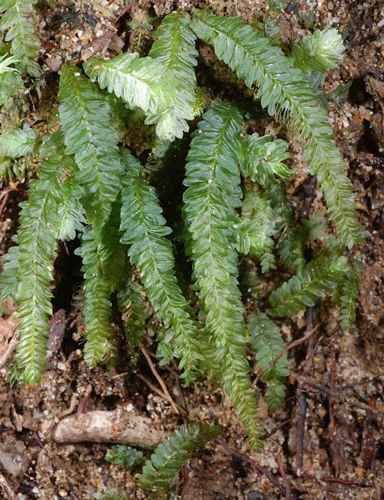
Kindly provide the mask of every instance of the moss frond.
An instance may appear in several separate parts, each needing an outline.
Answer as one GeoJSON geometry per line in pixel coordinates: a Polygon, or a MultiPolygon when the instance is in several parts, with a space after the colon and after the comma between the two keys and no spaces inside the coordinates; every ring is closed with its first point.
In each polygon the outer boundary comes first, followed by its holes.
{"type": "Polygon", "coordinates": [[[188,383],[194,379],[199,364],[202,358],[197,340],[198,334],[198,329],[190,314],[188,302],[183,295],[175,276],[173,251],[171,243],[166,237],[172,231],[166,225],[155,190],[141,179],[142,169],[141,163],[125,149],[122,153],[126,171],[124,180],[125,186],[122,196],[121,230],[125,233],[121,241],[130,246],[128,253],[131,263],[138,268],[149,298],[155,310],[163,322],[166,328],[171,327],[174,334],[172,341],[175,350],[175,354],[180,360],[179,368],[183,370],[183,376],[188,383]]]}
{"type": "Polygon", "coordinates": [[[14,57],[16,65],[22,72],[27,71],[32,77],[38,77],[41,71],[39,66],[35,60],[39,56],[40,41],[35,31],[31,18],[31,14],[33,14],[33,6],[37,4],[38,0],[3,0],[0,4],[0,10],[3,14],[0,24],[0,31],[6,31],[5,42],[11,42],[11,51],[14,57]]]}
{"type": "Polygon", "coordinates": [[[242,117],[237,108],[223,102],[213,106],[204,116],[192,141],[187,163],[185,184],[187,188],[184,194],[184,217],[189,235],[188,253],[192,256],[194,277],[205,319],[207,331],[212,337],[217,362],[220,368],[218,376],[223,387],[233,403],[239,417],[244,423],[250,435],[250,441],[256,449],[259,445],[258,439],[260,432],[257,421],[257,403],[251,388],[248,363],[245,358],[244,324],[242,314],[242,305],[237,281],[238,269],[235,226],[239,221],[232,207],[240,205],[240,176],[238,163],[240,155],[240,133],[242,129],[242,117]]]}
{"type": "Polygon", "coordinates": [[[219,434],[219,428],[198,423],[194,423],[187,427],[182,426],[173,434],[157,447],[149,460],[144,464],[141,480],[141,487],[148,492],[151,498],[163,498],[166,494],[170,487],[170,481],[173,480],[189,458],[194,450],[205,446],[208,441],[219,434]]]}
{"type": "Polygon", "coordinates": [[[292,59],[286,57],[280,49],[273,45],[271,41],[254,31],[239,18],[220,17],[204,12],[196,12],[192,26],[198,37],[208,43],[212,44],[217,56],[231,67],[250,89],[256,87],[254,97],[261,100],[261,104],[271,116],[290,117],[296,132],[305,142],[305,159],[309,161],[313,173],[317,176],[326,200],[331,220],[335,223],[342,241],[349,248],[363,241],[363,236],[357,224],[352,186],[346,175],[344,162],[335,143],[333,132],[326,113],[320,106],[316,93],[301,70],[292,67],[292,59]]]}
{"type": "Polygon", "coordinates": [[[283,163],[287,159],[291,156],[288,150],[288,144],[284,141],[280,139],[273,141],[271,136],[267,135],[259,137],[257,133],[243,138],[242,157],[241,167],[243,174],[249,177],[253,182],[257,182],[260,186],[265,187],[276,183],[276,176],[287,182],[292,174],[292,170],[283,163]]]}
{"type": "Polygon", "coordinates": [[[94,367],[101,363],[106,362],[108,353],[111,326],[110,322],[112,313],[112,304],[110,297],[112,290],[111,283],[107,275],[107,270],[102,264],[100,245],[94,235],[92,230],[92,226],[88,225],[85,229],[81,239],[81,247],[75,252],[82,257],[83,264],[82,270],[85,281],[84,288],[84,307],[83,312],[86,331],[86,342],[84,348],[84,359],[89,366],[94,367]]]}
{"type": "MultiPolygon", "coordinates": [[[[249,315],[247,320],[250,344],[256,354],[257,366],[260,373],[284,350],[285,346],[280,334],[279,327],[264,313],[259,312],[249,315]]],[[[289,374],[288,365],[288,361],[285,356],[281,356],[263,375],[262,377],[268,384],[267,390],[265,395],[268,405],[271,410],[275,410],[281,405],[284,400],[286,390],[285,385],[286,379],[289,374]]]]}
{"type": "Polygon", "coordinates": [[[307,307],[314,306],[318,300],[325,297],[326,292],[330,290],[341,281],[345,273],[347,266],[347,262],[345,257],[339,257],[333,261],[325,256],[321,255],[308,264],[304,270],[299,272],[270,295],[269,300],[271,307],[270,314],[273,316],[292,316],[307,307]]]}
{"type": "Polygon", "coordinates": [[[0,150],[1,154],[10,158],[18,158],[26,155],[33,152],[35,144],[36,139],[36,135],[33,129],[29,125],[25,124],[23,128],[11,130],[4,132],[0,135],[0,150]]]}
{"type": "MultiPolygon", "coordinates": [[[[107,88],[110,93],[114,92],[117,97],[121,97],[129,106],[141,108],[147,117],[146,124],[161,122],[162,115],[169,108],[173,108],[176,96],[172,73],[163,62],[155,60],[150,57],[139,58],[139,54],[132,53],[119,55],[109,60],[98,58],[92,58],[84,64],[84,70],[92,81],[97,81],[102,89],[107,88]]],[[[171,132],[168,126],[164,123],[159,123],[157,127],[157,133],[160,139],[169,139],[171,132]]]]}
{"type": "Polygon", "coordinates": [[[73,154],[78,168],[76,176],[78,183],[83,187],[83,195],[82,202],[86,212],[88,222],[93,225],[93,230],[97,236],[104,224],[108,219],[113,204],[121,190],[121,183],[122,167],[117,146],[118,137],[111,123],[111,112],[109,104],[97,87],[74,65],[65,65],[61,71],[59,98],[61,102],[60,109],[60,119],[65,141],[67,155],[73,154]]]}
{"type": "Polygon", "coordinates": [[[242,207],[242,215],[238,227],[238,250],[245,255],[250,254],[260,259],[262,271],[264,273],[276,268],[275,259],[273,252],[275,244],[273,238],[278,234],[281,217],[272,207],[268,199],[263,192],[255,186],[245,190],[245,195],[242,207]]]}
{"type": "Polygon", "coordinates": [[[19,327],[20,336],[16,349],[16,363],[15,370],[19,377],[30,384],[34,384],[40,381],[45,364],[46,341],[48,334],[48,320],[52,313],[51,299],[52,295],[50,288],[53,278],[53,263],[56,253],[56,241],[59,237],[62,220],[61,213],[66,202],[64,194],[66,190],[63,184],[66,173],[72,169],[71,161],[64,153],[64,146],[60,139],[60,132],[56,132],[40,148],[40,156],[46,158],[39,167],[38,179],[30,181],[28,201],[21,203],[22,211],[20,217],[20,225],[17,238],[18,246],[18,256],[17,289],[15,293],[15,300],[19,307],[17,313],[21,320],[19,327]]]}
{"type": "Polygon", "coordinates": [[[306,36],[301,40],[296,42],[293,47],[292,54],[295,66],[306,72],[312,71],[317,72],[324,73],[328,70],[335,68],[338,63],[342,61],[344,50],[343,39],[336,29],[332,28],[322,30],[317,30],[313,33],[306,36]]]}
{"type": "Polygon", "coordinates": [[[149,56],[165,65],[173,78],[175,96],[173,105],[167,108],[162,114],[159,120],[151,118],[154,122],[159,121],[157,128],[158,135],[165,139],[172,140],[176,137],[181,138],[189,129],[187,121],[194,118],[197,108],[195,91],[196,79],[194,68],[197,64],[196,59],[198,55],[195,45],[196,36],[190,27],[189,19],[182,13],[174,13],[165,17],[155,33],[157,39],[150,49],[149,56]]]}

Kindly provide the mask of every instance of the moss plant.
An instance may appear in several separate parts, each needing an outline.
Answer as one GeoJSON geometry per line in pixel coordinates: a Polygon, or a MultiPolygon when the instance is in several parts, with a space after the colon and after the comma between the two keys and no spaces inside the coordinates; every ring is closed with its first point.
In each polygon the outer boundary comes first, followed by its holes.
{"type": "MultiPolygon", "coordinates": [[[[4,180],[12,177],[19,158],[33,158],[38,167],[30,176],[28,200],[23,202],[15,243],[5,257],[1,282],[1,300],[13,295],[21,322],[13,372],[14,379],[36,385],[44,374],[48,320],[52,314],[52,292],[55,276],[53,265],[60,241],[78,239],[84,282],[83,316],[86,335],[83,357],[91,368],[112,358],[111,321],[120,309],[132,349],[146,338],[144,299],[148,299],[163,327],[158,333],[158,352],[176,360],[187,385],[208,376],[221,386],[232,402],[255,450],[259,449],[262,430],[257,417],[257,399],[252,388],[249,363],[245,355],[248,340],[256,355],[258,369],[263,370],[285,347],[273,317],[289,317],[329,296],[342,309],[341,320],[345,328],[353,323],[360,266],[348,260],[345,251],[362,241],[362,233],[356,221],[353,191],[327,115],[321,103],[318,75],[335,66],[343,55],[342,39],[334,30],[316,31],[295,44],[289,57],[261,30],[255,30],[239,18],[221,17],[199,10],[191,18],[180,12],[165,17],[154,35],[154,42],[146,58],[136,53],[123,53],[111,58],[96,56],[83,63],[66,61],[59,75],[58,115],[49,117],[46,129],[57,130],[40,139],[38,130],[26,125],[5,131],[0,137],[1,162],[4,180]],[[289,144],[282,138],[275,140],[269,135],[247,135],[246,113],[239,103],[223,101],[212,87],[206,95],[204,114],[199,117],[202,101],[196,88],[197,38],[213,47],[216,56],[233,70],[272,119],[285,122],[302,145],[312,173],[316,175],[327,205],[329,225],[322,223],[323,240],[312,221],[296,225],[284,188],[294,170],[289,163],[289,144]],[[181,150],[192,137],[184,164],[172,165],[177,176],[184,176],[183,197],[171,197],[166,213],[174,214],[168,222],[149,171],[129,148],[128,123],[132,116],[149,129],[154,146],[151,158],[171,146],[181,150]],[[269,295],[268,306],[251,317],[246,328],[239,282],[239,253],[266,273],[283,266],[295,274],[269,295]],[[175,265],[183,256],[191,262],[192,280],[175,265]],[[304,250],[311,239],[319,239],[310,261],[304,250]]],[[[39,45],[38,34],[34,32],[33,0],[6,0],[1,6],[0,30],[4,33],[5,47],[0,60],[0,102],[6,111],[18,86],[41,73],[37,60],[39,45]]],[[[287,360],[283,357],[264,374],[270,408],[275,408],[284,401],[287,360]]],[[[143,487],[154,488],[162,464],[156,459],[144,466],[143,487]]],[[[177,437],[178,453],[190,453],[186,430],[177,437]]]]}

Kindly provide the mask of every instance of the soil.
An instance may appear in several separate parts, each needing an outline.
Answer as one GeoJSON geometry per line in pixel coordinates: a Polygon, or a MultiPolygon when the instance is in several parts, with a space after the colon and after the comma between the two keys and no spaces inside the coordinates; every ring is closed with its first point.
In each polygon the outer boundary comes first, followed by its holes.
{"type": "MultiPolygon", "coordinates": [[[[69,301],[67,288],[75,286],[76,278],[65,278],[68,266],[73,270],[80,264],[64,254],[56,264],[61,283],[50,335],[48,366],[42,384],[36,387],[10,386],[11,355],[0,367],[0,472],[7,485],[3,491],[13,492],[14,498],[52,500],[63,498],[74,500],[93,499],[94,493],[114,489],[133,499],[146,498],[138,486],[138,471],[107,463],[103,457],[110,446],[102,444],[56,444],[49,440],[49,430],[68,413],[121,409],[142,414],[169,431],[184,422],[197,420],[220,424],[222,428],[221,438],[195,453],[180,474],[178,496],[186,500],[273,500],[282,498],[306,500],[319,499],[384,499],[384,266],[384,4],[379,0],[302,1],[212,0],[111,1],[103,0],[69,2],[61,0],[56,2],[40,2],[39,18],[42,43],[41,60],[44,72],[40,81],[30,91],[32,98],[24,105],[31,122],[43,121],[56,105],[49,99],[61,65],[65,59],[87,59],[97,52],[113,55],[129,49],[147,53],[156,19],[180,8],[189,12],[194,7],[211,7],[217,14],[239,15],[249,22],[263,21],[268,15],[279,19],[281,38],[285,48],[290,48],[293,40],[304,35],[308,26],[337,28],[344,36],[346,50],[343,63],[327,75],[324,91],[329,93],[351,81],[350,89],[339,102],[330,104],[330,117],[355,190],[360,222],[367,232],[366,243],[351,252],[366,265],[360,285],[357,325],[346,331],[341,331],[335,312],[323,311],[315,315],[316,332],[309,341],[289,350],[291,374],[286,401],[282,409],[270,414],[261,398],[260,418],[266,431],[262,453],[253,453],[246,442],[246,435],[223,391],[206,382],[192,388],[181,388],[175,367],[156,367],[176,403],[187,408],[187,415],[177,414],[170,404],[147,385],[140,375],[157,387],[157,382],[144,358],[125,349],[117,369],[88,369],[81,357],[81,329],[69,301]],[[284,486],[286,495],[277,488],[263,470],[284,486]],[[41,100],[37,111],[33,104],[37,94],[41,100]],[[273,6],[282,8],[271,14],[273,6]]],[[[306,212],[318,213],[325,208],[298,147],[293,161],[297,169],[290,193],[292,200],[306,212]],[[312,201],[309,207],[304,202],[309,196],[312,201]]],[[[24,197],[25,185],[16,186],[3,185],[2,196],[8,196],[0,224],[0,246],[3,254],[9,246],[16,227],[18,204],[24,197]]],[[[228,90],[225,83],[229,73],[206,46],[200,45],[200,62],[210,82],[231,99],[244,89],[228,90]]],[[[4,305],[0,322],[0,361],[4,358],[9,342],[17,328],[12,302],[4,305]]],[[[305,334],[306,316],[302,314],[280,323],[287,344],[305,334]]]]}

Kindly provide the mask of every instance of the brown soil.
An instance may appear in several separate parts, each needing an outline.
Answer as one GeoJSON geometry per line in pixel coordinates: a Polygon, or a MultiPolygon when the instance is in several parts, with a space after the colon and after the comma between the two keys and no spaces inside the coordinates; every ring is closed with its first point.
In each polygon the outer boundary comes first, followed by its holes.
{"type": "MultiPolygon", "coordinates": [[[[313,338],[313,360],[306,358],[307,344],[302,344],[288,352],[293,373],[289,380],[288,395],[284,408],[271,414],[261,399],[260,416],[267,433],[262,453],[255,454],[247,447],[245,434],[228,400],[221,391],[206,383],[193,388],[183,388],[189,419],[219,423],[223,429],[222,438],[227,448],[215,441],[195,454],[180,475],[179,496],[186,500],[269,500],[288,498],[304,500],[321,499],[384,499],[384,365],[383,361],[384,333],[384,169],[384,4],[378,0],[306,1],[280,2],[285,8],[279,16],[282,39],[287,46],[306,32],[298,21],[300,14],[312,12],[317,27],[333,26],[344,34],[346,53],[343,63],[327,77],[325,92],[331,92],[341,84],[352,81],[350,90],[339,106],[331,106],[330,116],[356,192],[359,218],[367,233],[366,244],[352,251],[367,266],[361,281],[357,325],[346,332],[340,330],[336,315],[322,313],[322,322],[313,338]],[[252,460],[290,488],[290,495],[285,496],[253,465],[252,460]],[[297,433],[305,429],[301,440],[303,463],[301,467],[297,433]]],[[[82,360],[74,317],[59,309],[52,324],[48,368],[39,387],[10,387],[10,359],[0,370],[0,471],[9,488],[21,499],[92,499],[95,492],[109,488],[127,492],[129,499],[145,499],[138,486],[136,471],[107,463],[103,458],[109,446],[98,444],[57,445],[48,440],[48,432],[69,406],[75,411],[132,409],[168,429],[174,429],[186,419],[146,385],[137,373],[158,384],[143,359],[133,367],[126,352],[124,370],[89,369],[82,360]]],[[[263,20],[268,8],[265,0],[209,1],[170,0],[130,2],[99,0],[86,4],[79,0],[73,3],[60,0],[56,2],[43,2],[46,6],[39,11],[45,73],[37,88],[43,102],[47,100],[63,60],[80,57],[85,60],[95,53],[108,51],[112,56],[128,48],[146,53],[154,15],[162,16],[178,8],[186,10],[209,5],[218,13],[241,16],[248,21],[263,20]]],[[[9,246],[23,191],[12,191],[1,220],[0,241],[2,252],[9,246]]],[[[224,81],[228,73],[210,51],[201,46],[201,61],[210,73],[209,78],[226,91],[224,81]]],[[[16,327],[11,303],[0,321],[0,360],[16,327]]],[[[292,195],[300,205],[305,201],[302,181],[309,175],[298,151],[294,159],[297,169],[292,195]]],[[[286,342],[296,339],[305,331],[305,316],[300,315],[281,324],[286,342]]],[[[184,405],[175,372],[156,366],[176,403],[184,405]]],[[[312,212],[323,210],[321,195],[314,191],[312,212]]],[[[28,102],[30,122],[45,119],[28,102]]],[[[65,276],[65,270],[57,263],[58,272],[65,276]]]]}

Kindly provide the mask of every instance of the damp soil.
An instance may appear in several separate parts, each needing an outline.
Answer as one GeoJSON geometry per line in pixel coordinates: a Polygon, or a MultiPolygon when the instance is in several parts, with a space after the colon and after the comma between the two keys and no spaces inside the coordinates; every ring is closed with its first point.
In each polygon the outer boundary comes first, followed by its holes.
{"type": "MultiPolygon", "coordinates": [[[[176,366],[162,366],[153,358],[157,369],[175,402],[187,410],[187,415],[177,412],[143,380],[158,384],[144,357],[122,346],[118,367],[89,369],[82,359],[82,328],[71,296],[80,284],[80,261],[72,255],[75,245],[61,248],[56,264],[56,290],[46,373],[38,387],[10,386],[11,355],[0,370],[0,472],[15,498],[51,500],[65,498],[73,500],[92,499],[95,493],[112,489],[126,493],[129,499],[145,499],[138,485],[138,471],[107,463],[104,458],[109,446],[98,444],[57,445],[48,439],[50,429],[70,409],[73,413],[97,410],[134,410],[169,431],[183,423],[196,420],[219,424],[222,428],[221,438],[195,453],[180,473],[176,499],[197,500],[358,499],[380,499],[384,498],[384,184],[384,7],[381,1],[328,0],[288,2],[206,0],[194,2],[186,0],[65,2],[39,2],[39,19],[42,42],[41,61],[44,72],[41,80],[35,83],[24,106],[29,121],[34,124],[45,123],[48,116],[54,116],[56,106],[51,89],[57,89],[58,72],[64,59],[85,60],[96,53],[114,55],[127,50],[137,50],[144,55],[150,46],[151,34],[158,18],[178,9],[187,11],[208,6],[221,15],[238,15],[249,22],[262,21],[271,16],[271,4],[281,7],[272,17],[278,18],[283,46],[289,49],[293,41],[305,34],[308,27],[335,27],[343,34],[346,48],[345,58],[339,67],[328,74],[323,91],[329,94],[350,82],[349,91],[330,104],[330,117],[355,190],[359,220],[367,233],[366,243],[350,252],[366,265],[360,284],[357,324],[348,331],[341,331],[336,313],[325,308],[315,312],[314,324],[317,328],[311,343],[305,342],[289,351],[290,375],[286,402],[280,410],[270,413],[261,397],[259,415],[266,433],[261,453],[252,452],[230,402],[220,390],[205,381],[192,388],[181,387],[176,366]],[[264,472],[282,484],[286,493],[282,493],[264,472]]],[[[209,48],[201,44],[198,70],[199,84],[209,87],[218,96],[250,103],[246,90],[216,58],[209,48]]],[[[310,176],[299,147],[294,147],[293,163],[297,170],[287,192],[303,215],[324,212],[324,202],[315,180],[310,176]]],[[[3,184],[1,194],[3,200],[0,227],[1,255],[9,248],[17,224],[18,203],[25,198],[26,183],[17,185],[3,184]]],[[[0,322],[0,356],[1,360],[17,328],[13,302],[3,304],[0,322]]],[[[280,322],[285,342],[290,343],[304,335],[308,318],[304,313],[280,322]]],[[[130,145],[141,155],[145,149],[142,136],[130,138],[130,145]]],[[[181,172],[172,177],[173,190],[181,188],[181,172]]],[[[254,125],[255,130],[262,131],[268,122],[263,116],[254,125]]],[[[169,182],[169,176],[160,173],[156,182],[169,182]]],[[[272,281],[269,275],[263,285],[266,291],[272,281]]],[[[155,352],[155,346],[149,342],[146,349],[155,352]]],[[[169,200],[163,195],[165,214],[169,200]]],[[[248,359],[253,367],[252,353],[248,359]]]]}

